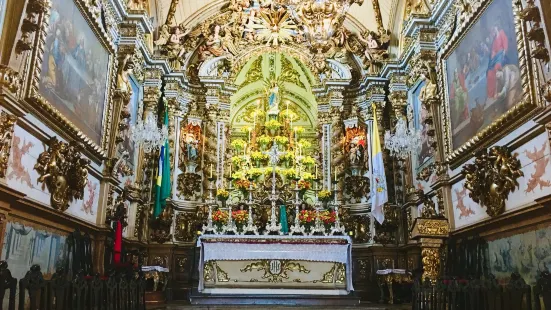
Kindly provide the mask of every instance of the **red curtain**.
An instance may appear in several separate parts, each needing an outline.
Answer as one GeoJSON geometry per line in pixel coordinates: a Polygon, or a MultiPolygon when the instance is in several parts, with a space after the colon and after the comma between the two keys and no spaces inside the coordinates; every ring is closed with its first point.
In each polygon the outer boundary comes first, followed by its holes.
{"type": "Polygon", "coordinates": [[[122,226],[120,221],[117,221],[115,233],[114,248],[114,263],[116,264],[120,263],[121,258],[122,244],[122,226]]]}

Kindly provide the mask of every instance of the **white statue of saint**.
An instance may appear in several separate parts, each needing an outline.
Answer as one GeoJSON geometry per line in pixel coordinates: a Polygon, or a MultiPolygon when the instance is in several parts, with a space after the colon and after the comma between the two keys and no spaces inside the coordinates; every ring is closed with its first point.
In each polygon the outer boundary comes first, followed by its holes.
{"type": "Polygon", "coordinates": [[[271,87],[269,92],[268,101],[269,104],[268,115],[277,115],[279,112],[279,107],[278,109],[279,103],[279,87],[275,81],[271,82],[271,87]]]}

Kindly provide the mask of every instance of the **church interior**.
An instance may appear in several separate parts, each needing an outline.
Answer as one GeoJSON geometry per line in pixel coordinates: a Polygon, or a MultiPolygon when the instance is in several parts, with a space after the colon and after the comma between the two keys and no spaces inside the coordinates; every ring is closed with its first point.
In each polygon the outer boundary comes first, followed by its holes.
{"type": "Polygon", "coordinates": [[[551,70],[550,66],[551,2],[544,0],[0,0],[0,309],[278,309],[282,307],[349,309],[551,310],[551,116],[551,70]]]}

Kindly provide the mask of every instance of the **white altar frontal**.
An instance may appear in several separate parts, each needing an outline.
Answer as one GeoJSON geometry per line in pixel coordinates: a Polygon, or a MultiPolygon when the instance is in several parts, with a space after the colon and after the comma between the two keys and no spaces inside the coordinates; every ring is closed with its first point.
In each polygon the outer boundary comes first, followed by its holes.
{"type": "Polygon", "coordinates": [[[199,291],[208,294],[253,294],[286,295],[348,295],[353,289],[352,284],[351,241],[348,236],[265,236],[253,235],[202,235],[198,241],[201,255],[199,267],[199,291]]]}

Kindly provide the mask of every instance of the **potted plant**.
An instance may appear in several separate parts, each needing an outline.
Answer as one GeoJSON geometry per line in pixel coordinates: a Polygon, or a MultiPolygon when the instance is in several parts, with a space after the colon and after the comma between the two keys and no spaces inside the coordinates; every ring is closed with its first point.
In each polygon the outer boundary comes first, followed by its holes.
{"type": "Polygon", "coordinates": [[[221,201],[224,207],[227,200],[229,197],[229,193],[226,189],[222,188],[218,188],[220,189],[217,189],[216,196],[217,197],[219,201],[221,201]]]}
{"type": "Polygon", "coordinates": [[[336,215],[335,211],[334,211],[327,210],[320,212],[319,216],[325,228],[326,232],[328,232],[334,224],[336,220],[336,215]]]}
{"type": "Polygon", "coordinates": [[[247,176],[252,179],[255,179],[264,174],[264,172],[262,168],[252,168],[247,171],[247,176]]]}
{"type": "Polygon", "coordinates": [[[314,178],[313,174],[312,174],[308,172],[301,172],[301,179],[308,181],[312,181],[314,178]]]}
{"type": "Polygon", "coordinates": [[[251,158],[255,163],[255,165],[257,168],[260,167],[260,162],[265,159],[266,159],[267,156],[261,152],[257,151],[251,153],[251,158]]]}
{"type": "Polygon", "coordinates": [[[233,148],[235,149],[237,153],[240,153],[244,148],[246,144],[246,142],[244,140],[240,139],[236,139],[231,142],[232,149],[233,148]]]}
{"type": "Polygon", "coordinates": [[[332,197],[332,193],[328,190],[321,190],[318,195],[319,200],[323,202],[324,205],[328,205],[327,204],[331,199],[332,197]]]}
{"type": "Polygon", "coordinates": [[[242,232],[243,231],[243,227],[246,225],[248,218],[248,211],[244,210],[234,210],[236,211],[232,211],[232,218],[237,228],[238,232],[242,232]]]}
{"type": "Polygon", "coordinates": [[[261,151],[262,150],[266,150],[268,145],[272,140],[272,138],[267,136],[268,135],[262,135],[257,138],[257,142],[259,143],[261,151]]]}
{"type": "Polygon", "coordinates": [[[282,156],[282,159],[284,163],[285,167],[289,168],[290,167],[292,166],[294,162],[295,156],[293,152],[288,152],[282,156]]]}
{"type": "Polygon", "coordinates": [[[217,231],[222,231],[222,227],[227,223],[228,217],[228,213],[219,209],[212,213],[212,220],[213,224],[217,227],[217,231]]]}
{"type": "Polygon", "coordinates": [[[233,156],[231,159],[233,165],[237,166],[238,167],[242,166],[240,165],[246,160],[242,157],[244,156],[233,156]]]}
{"type": "Polygon", "coordinates": [[[277,132],[280,128],[282,126],[281,123],[274,119],[268,120],[265,124],[266,129],[269,131],[270,135],[275,136],[277,132]]]}
{"type": "Polygon", "coordinates": [[[250,181],[246,179],[239,179],[235,181],[235,185],[236,189],[240,191],[242,193],[243,197],[246,197],[251,186],[252,186],[253,189],[255,186],[255,184],[250,181]]]}
{"type": "Polygon", "coordinates": [[[312,146],[311,142],[307,141],[309,140],[304,139],[300,139],[298,142],[298,144],[302,149],[306,149],[311,147],[312,146]]]}
{"type": "Polygon", "coordinates": [[[276,136],[274,139],[276,143],[282,147],[286,147],[285,146],[288,142],[288,138],[283,136],[276,136]]]}
{"type": "Polygon", "coordinates": [[[311,187],[311,186],[310,182],[307,181],[303,179],[302,179],[298,181],[299,197],[301,200],[308,189],[309,190],[311,187]]]}
{"type": "Polygon", "coordinates": [[[315,212],[311,210],[301,210],[298,216],[299,216],[299,220],[301,224],[305,227],[306,232],[310,232],[311,228],[315,223],[315,212]]]}
{"type": "Polygon", "coordinates": [[[288,180],[291,179],[295,179],[297,176],[297,172],[294,168],[290,168],[282,171],[282,173],[288,180]]]}

